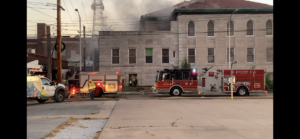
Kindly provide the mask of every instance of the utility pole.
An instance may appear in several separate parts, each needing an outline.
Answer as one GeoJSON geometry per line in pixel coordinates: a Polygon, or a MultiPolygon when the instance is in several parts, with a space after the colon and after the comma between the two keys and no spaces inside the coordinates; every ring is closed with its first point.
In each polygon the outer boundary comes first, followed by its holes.
{"type": "Polygon", "coordinates": [[[84,40],[84,70],[86,73],[86,62],[85,51],[86,47],[85,40],[85,26],[83,26],[84,40]]]}
{"type": "Polygon", "coordinates": [[[52,76],[51,72],[52,74],[51,61],[51,57],[52,59],[51,54],[51,45],[50,30],[50,26],[47,26],[47,52],[48,58],[47,56],[48,60],[47,58],[48,62],[47,60],[48,63],[47,68],[47,75],[48,79],[52,80],[52,76]]]}
{"type": "Polygon", "coordinates": [[[58,83],[62,83],[62,68],[61,53],[61,5],[60,7],[61,1],[59,0],[57,0],[57,42],[56,40],[57,46],[57,81],[58,83]]]}

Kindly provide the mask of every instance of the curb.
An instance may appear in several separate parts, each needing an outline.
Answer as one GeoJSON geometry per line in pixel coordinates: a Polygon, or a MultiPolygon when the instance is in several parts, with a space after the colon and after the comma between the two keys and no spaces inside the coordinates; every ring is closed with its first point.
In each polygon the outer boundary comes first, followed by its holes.
{"type": "MultiPolygon", "coordinates": [[[[158,98],[161,99],[231,99],[231,97],[167,97],[165,98],[158,98]]],[[[262,97],[233,97],[233,99],[273,99],[273,96],[264,96],[262,97]]],[[[155,99],[154,97],[153,99],[155,99]]]]}

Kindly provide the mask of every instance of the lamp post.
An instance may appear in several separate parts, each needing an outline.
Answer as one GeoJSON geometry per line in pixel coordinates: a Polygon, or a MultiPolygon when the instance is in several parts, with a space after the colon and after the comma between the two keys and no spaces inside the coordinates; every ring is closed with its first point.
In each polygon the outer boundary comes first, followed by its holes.
{"type": "Polygon", "coordinates": [[[80,70],[78,71],[81,71],[81,57],[82,59],[81,54],[81,19],[80,15],[77,8],[76,10],[75,8],[75,11],[77,11],[79,18],[79,33],[80,47],[80,63],[79,67],[80,65],[80,70]]]}
{"type": "Polygon", "coordinates": [[[235,14],[235,12],[239,10],[237,9],[231,14],[229,22],[229,35],[228,33],[229,37],[229,44],[228,48],[229,46],[228,54],[229,52],[228,59],[229,63],[228,61],[229,64],[229,69],[230,67],[230,62],[231,64],[230,55],[230,35],[231,37],[230,32],[230,26],[231,18],[234,12],[235,14]]]}
{"type": "Polygon", "coordinates": [[[231,84],[230,82],[231,88],[231,98],[233,101],[233,84],[232,71],[232,65],[237,63],[237,61],[233,61],[235,62],[231,62],[231,74],[230,78],[231,84]]]}

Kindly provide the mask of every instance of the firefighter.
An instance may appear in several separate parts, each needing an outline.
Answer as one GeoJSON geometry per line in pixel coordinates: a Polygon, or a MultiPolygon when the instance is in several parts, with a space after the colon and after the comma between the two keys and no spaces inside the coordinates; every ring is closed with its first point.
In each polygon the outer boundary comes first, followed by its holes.
{"type": "Polygon", "coordinates": [[[94,100],[94,94],[93,94],[95,87],[95,85],[91,79],[89,79],[89,91],[91,99],[92,100],[94,100]]]}

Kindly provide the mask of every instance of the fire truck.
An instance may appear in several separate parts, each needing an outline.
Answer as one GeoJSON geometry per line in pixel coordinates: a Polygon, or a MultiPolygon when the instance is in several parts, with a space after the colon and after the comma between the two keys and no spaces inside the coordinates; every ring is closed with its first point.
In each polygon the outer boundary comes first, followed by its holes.
{"type": "Polygon", "coordinates": [[[95,90],[94,91],[94,96],[96,97],[100,97],[104,95],[105,94],[115,94],[122,91],[122,87],[121,78],[118,71],[117,72],[107,71],[104,71],[100,72],[81,72],[77,75],[74,75],[68,79],[68,89],[71,95],[72,96],[78,94],[84,96],[88,96],[89,94],[89,88],[88,90],[89,84],[89,78],[93,81],[96,86],[95,90]]]}
{"type": "MultiPolygon", "coordinates": [[[[197,73],[197,69],[172,69],[174,70],[166,69],[157,72],[156,80],[155,81],[155,85],[153,89],[155,93],[164,94],[168,93],[172,96],[179,96],[182,94],[192,94],[196,93],[201,94],[209,94],[213,92],[229,94],[231,93],[230,80],[231,74],[231,70],[227,69],[222,70],[220,69],[213,71],[208,72],[212,67],[208,68],[202,68],[203,72],[197,73]]],[[[249,95],[249,93],[265,93],[264,89],[265,87],[265,75],[266,71],[261,69],[237,69],[232,71],[233,91],[234,95],[238,95],[243,96],[249,95]]]]}

